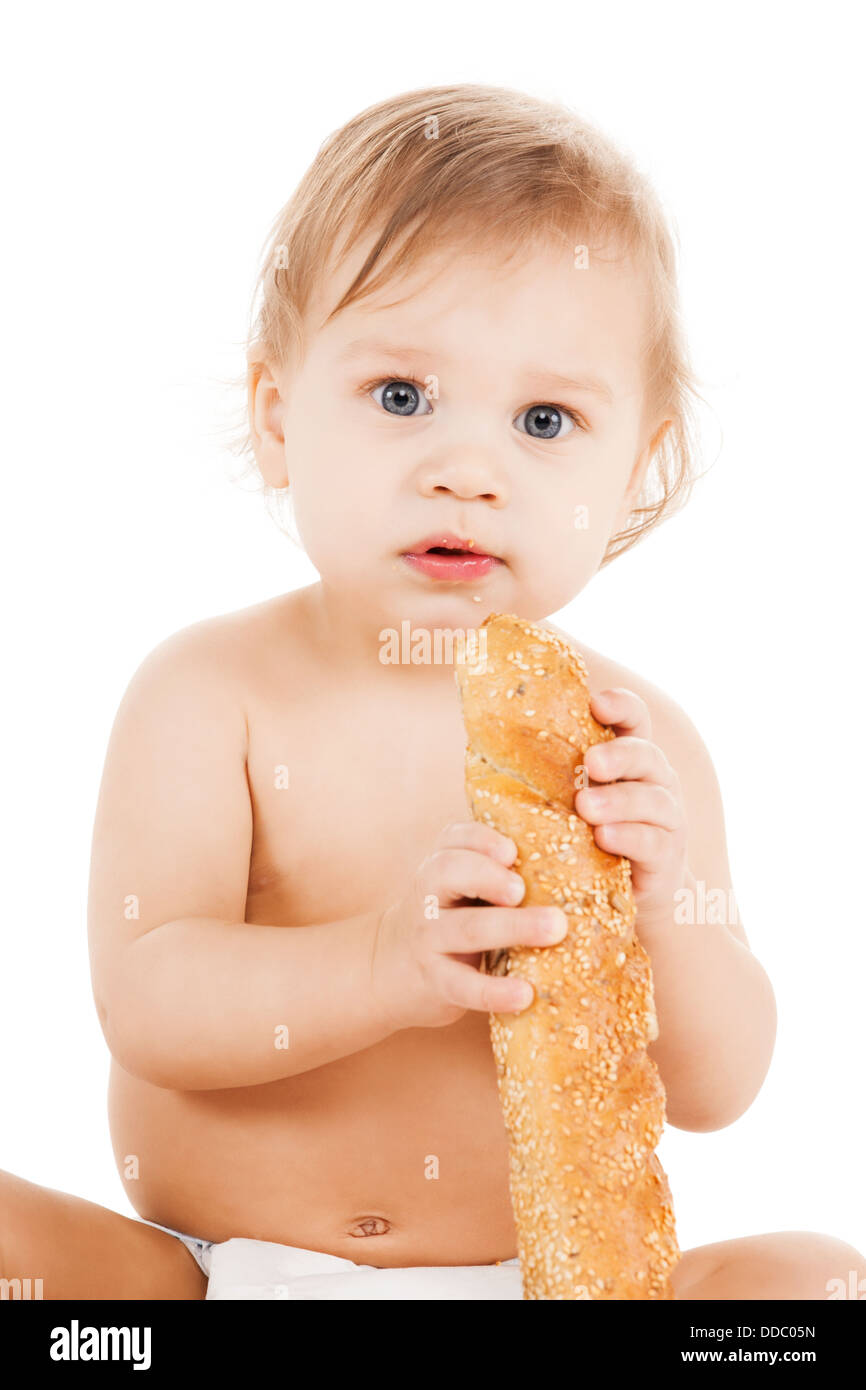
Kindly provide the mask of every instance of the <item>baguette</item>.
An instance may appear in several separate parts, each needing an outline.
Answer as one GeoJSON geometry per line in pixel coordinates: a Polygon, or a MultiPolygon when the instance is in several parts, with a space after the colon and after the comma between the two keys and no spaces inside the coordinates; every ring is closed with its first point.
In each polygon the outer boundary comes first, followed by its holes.
{"type": "Polygon", "coordinates": [[[567,912],[568,932],[562,943],[546,947],[517,947],[483,954],[482,970],[521,976],[535,988],[532,1004],[520,1014],[489,1015],[500,1101],[509,1142],[509,1180],[525,1299],[673,1300],[670,1276],[679,1258],[670,1189],[655,1151],[664,1125],[665,1092],[646,1045],[658,1036],[650,962],[634,931],[636,913],[629,860],[598,848],[590,825],[575,813],[574,798],[586,748],[616,735],[590,715],[586,666],[579,654],[556,633],[511,615],[491,614],[473,636],[482,642],[458,654],[455,671],[467,736],[466,791],[472,815],[513,839],[519,850],[513,866],[527,885],[522,905],[558,904],[567,912]]]}

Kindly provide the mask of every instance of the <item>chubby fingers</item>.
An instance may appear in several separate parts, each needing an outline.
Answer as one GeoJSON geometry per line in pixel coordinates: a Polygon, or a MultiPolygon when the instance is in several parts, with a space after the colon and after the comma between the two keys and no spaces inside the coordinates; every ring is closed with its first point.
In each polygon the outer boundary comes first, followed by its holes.
{"type": "Polygon", "coordinates": [[[647,874],[659,872],[659,866],[665,864],[679,848],[684,838],[681,829],[666,829],[656,825],[631,821],[616,821],[597,825],[594,832],[595,841],[601,848],[609,853],[626,857],[632,861],[632,868],[642,870],[647,874]]]}
{"type": "Polygon", "coordinates": [[[517,976],[499,976],[483,974],[469,966],[445,960],[440,967],[440,977],[442,993],[448,1002],[462,1009],[490,1013],[519,1013],[533,1001],[535,991],[529,982],[517,976]]]}
{"type": "Polygon", "coordinates": [[[511,864],[517,856],[517,846],[513,840],[483,822],[471,820],[464,822],[451,822],[443,828],[436,840],[436,848],[460,848],[473,850],[488,855],[506,865],[511,864]]]}
{"type": "Polygon", "coordinates": [[[419,870],[418,887],[425,897],[436,896],[439,908],[449,908],[468,899],[480,899],[487,903],[515,907],[525,895],[525,884],[521,876],[487,854],[474,849],[460,848],[438,848],[429,855],[419,870]]]}
{"type": "Polygon", "coordinates": [[[590,824],[600,825],[616,821],[637,821],[659,826],[669,830],[677,829],[683,821],[679,778],[659,747],[645,739],[624,734],[610,741],[592,745],[585,753],[583,767],[595,785],[580,787],[575,796],[575,807],[579,815],[590,824]]]}
{"type": "Polygon", "coordinates": [[[620,689],[603,692],[591,702],[595,717],[617,729],[617,737],[590,746],[584,756],[584,771],[593,784],[579,788],[575,796],[575,809],[584,820],[595,827],[594,838],[601,849],[630,858],[633,867],[651,874],[680,853],[685,837],[685,818],[680,780],[660,748],[651,739],[651,719],[645,702],[631,691],[620,689]]]}
{"type": "Polygon", "coordinates": [[[589,778],[596,782],[612,782],[618,780],[643,781],[669,787],[675,786],[677,781],[676,774],[659,746],[646,738],[635,735],[620,735],[613,739],[594,744],[586,750],[583,765],[589,778]]]}
{"type": "Polygon", "coordinates": [[[439,983],[439,990],[449,1002],[462,1008],[485,1012],[518,1012],[526,1007],[533,999],[532,985],[518,976],[499,976],[482,974],[468,962],[482,951],[519,945],[550,946],[563,939],[567,931],[567,917],[561,909],[547,906],[516,909],[470,908],[453,910],[438,921],[429,924],[427,944],[436,957],[433,968],[439,983]]]}
{"type": "Polygon", "coordinates": [[[627,856],[636,865],[650,869],[659,863],[685,835],[685,820],[679,779],[659,749],[645,740],[624,736],[602,745],[595,745],[586,752],[585,765],[591,776],[601,774],[598,785],[582,788],[576,793],[575,806],[578,814],[595,828],[595,841],[607,852],[627,856]],[[610,757],[590,759],[598,750],[610,757]],[[604,783],[603,778],[634,778],[604,783]]]}
{"type": "Polygon", "coordinates": [[[454,909],[437,919],[425,924],[425,945],[436,954],[467,956],[498,948],[521,946],[547,946],[562,940],[567,932],[568,920],[564,910],[554,906],[534,906],[517,909],[499,909],[488,906],[454,909]]]}
{"type": "Polygon", "coordinates": [[[624,781],[611,784],[583,788],[577,793],[575,804],[580,816],[589,823],[598,826],[619,822],[639,822],[670,831],[679,829],[683,823],[682,807],[675,788],[642,781],[624,781]]]}
{"type": "Polygon", "coordinates": [[[651,717],[646,702],[634,692],[622,687],[605,689],[590,698],[590,706],[593,716],[601,723],[641,738],[650,739],[652,732],[651,717]]]}

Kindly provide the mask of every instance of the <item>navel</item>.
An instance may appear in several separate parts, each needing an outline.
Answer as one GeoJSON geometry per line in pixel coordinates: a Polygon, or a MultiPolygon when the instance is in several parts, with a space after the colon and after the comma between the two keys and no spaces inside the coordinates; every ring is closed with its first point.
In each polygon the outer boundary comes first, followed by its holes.
{"type": "Polygon", "coordinates": [[[361,1217],[351,1225],[348,1234],[355,1237],[377,1236],[387,1234],[391,1228],[391,1223],[385,1218],[370,1215],[361,1217]]]}

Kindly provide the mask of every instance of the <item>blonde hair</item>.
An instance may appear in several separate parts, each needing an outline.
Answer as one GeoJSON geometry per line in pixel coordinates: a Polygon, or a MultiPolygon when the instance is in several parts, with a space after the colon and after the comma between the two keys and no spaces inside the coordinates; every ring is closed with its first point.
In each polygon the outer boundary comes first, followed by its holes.
{"type": "MultiPolygon", "coordinates": [[[[478,249],[526,248],[560,236],[569,247],[580,241],[598,260],[601,247],[614,246],[646,271],[650,308],[645,349],[647,389],[646,418],[670,422],[655,434],[650,465],[624,529],[610,539],[602,567],[684,506],[698,475],[695,470],[696,400],[702,400],[687,358],[680,321],[674,244],[661,205],[645,177],[609,140],[568,108],[509,89],[476,83],[416,89],[384,100],[360,112],[326,139],[266,236],[251,306],[247,372],[234,381],[247,392],[257,362],[280,366],[303,356],[305,313],[330,264],[339,265],[352,244],[379,225],[382,230],[355,279],[326,320],[422,261],[426,252],[460,241],[478,249]]],[[[254,464],[248,402],[229,448],[254,464]]],[[[267,498],[288,491],[264,486],[267,498]]]]}

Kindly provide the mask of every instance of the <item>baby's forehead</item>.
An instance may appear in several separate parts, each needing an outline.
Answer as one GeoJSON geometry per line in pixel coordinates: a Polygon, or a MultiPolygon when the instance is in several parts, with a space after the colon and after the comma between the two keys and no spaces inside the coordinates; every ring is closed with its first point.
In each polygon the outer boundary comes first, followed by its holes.
{"type": "MultiPolygon", "coordinates": [[[[476,359],[481,351],[500,364],[530,361],[547,370],[559,372],[604,363],[625,391],[640,373],[646,325],[648,290],[643,268],[620,251],[553,242],[496,253],[478,249],[441,247],[410,270],[384,283],[375,293],[347,305],[321,329],[319,348],[326,356],[358,362],[381,351],[383,345],[411,348],[456,361],[476,359]]],[[[366,248],[360,245],[323,289],[322,302],[338,303],[364,262],[366,248]]]]}

